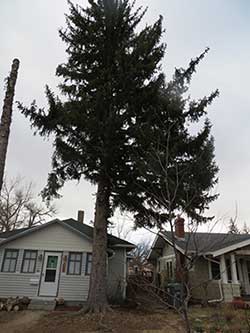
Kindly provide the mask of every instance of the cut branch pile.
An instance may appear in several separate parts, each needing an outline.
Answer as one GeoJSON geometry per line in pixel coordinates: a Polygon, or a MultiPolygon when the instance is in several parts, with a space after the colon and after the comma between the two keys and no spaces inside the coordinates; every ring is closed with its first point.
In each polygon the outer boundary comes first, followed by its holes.
{"type": "Polygon", "coordinates": [[[28,297],[24,297],[20,298],[19,297],[13,298],[11,297],[0,301],[0,311],[6,311],[8,312],[13,311],[17,312],[21,310],[23,310],[27,308],[30,302],[30,300],[28,297]]]}

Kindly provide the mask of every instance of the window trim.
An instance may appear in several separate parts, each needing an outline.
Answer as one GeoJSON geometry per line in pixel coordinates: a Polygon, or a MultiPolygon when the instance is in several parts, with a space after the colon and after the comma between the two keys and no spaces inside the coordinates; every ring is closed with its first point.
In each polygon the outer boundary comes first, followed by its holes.
{"type": "Polygon", "coordinates": [[[86,260],[85,273],[86,276],[90,276],[91,272],[90,270],[90,273],[88,273],[89,262],[90,264],[91,262],[91,268],[92,270],[92,254],[91,252],[87,252],[86,256],[86,260]],[[91,257],[91,260],[88,259],[91,257]]]}
{"type": "MultiPolygon", "coordinates": [[[[19,249],[12,249],[6,248],[4,252],[4,255],[2,263],[1,272],[4,273],[16,273],[17,261],[18,263],[19,255],[19,249]],[[15,260],[15,267],[14,271],[6,271],[2,270],[4,269],[4,265],[6,258],[8,250],[10,252],[17,252],[17,256],[15,260]]],[[[6,259],[10,259],[12,258],[8,258],[6,259]]]]}
{"type": "MultiPolygon", "coordinates": [[[[209,279],[213,281],[217,281],[221,279],[221,277],[220,275],[218,279],[214,279],[212,271],[212,263],[216,264],[216,262],[214,261],[208,260],[209,266],[208,265],[209,271],[209,279]]],[[[220,264],[219,262],[217,263],[219,266],[220,268],[220,264]]]]}
{"type": "Polygon", "coordinates": [[[164,264],[164,270],[166,270],[167,275],[167,279],[171,281],[172,280],[174,279],[174,264],[172,259],[167,259],[164,264]]]}
{"type": "MultiPolygon", "coordinates": [[[[67,275],[71,275],[75,276],[73,275],[80,276],[82,273],[82,265],[83,259],[82,261],[83,255],[83,253],[81,252],[72,251],[70,252],[69,252],[67,264],[67,275]],[[80,255],[80,270],[79,273],[70,273],[69,270],[71,259],[71,255],[74,254],[80,255]]],[[[79,262],[78,260],[73,260],[73,262],[79,262]]]]}
{"type": "Polygon", "coordinates": [[[38,255],[38,251],[36,250],[25,249],[23,255],[21,270],[21,273],[26,274],[34,274],[36,272],[37,260],[38,255]],[[31,272],[24,272],[23,270],[24,264],[24,260],[29,260],[29,259],[34,260],[35,260],[34,270],[31,272]],[[35,259],[27,258],[25,259],[25,254],[28,252],[34,252],[36,253],[36,257],[35,259]]]}

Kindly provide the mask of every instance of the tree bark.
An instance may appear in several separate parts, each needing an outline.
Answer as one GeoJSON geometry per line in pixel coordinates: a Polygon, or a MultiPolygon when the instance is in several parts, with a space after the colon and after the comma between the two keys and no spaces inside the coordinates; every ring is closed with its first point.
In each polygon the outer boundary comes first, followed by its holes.
{"type": "Polygon", "coordinates": [[[107,269],[106,265],[107,259],[107,227],[109,212],[110,187],[108,182],[104,180],[100,180],[98,184],[95,212],[94,229],[93,242],[92,263],[92,267],[90,279],[90,283],[88,299],[87,306],[87,311],[92,312],[104,312],[108,309],[107,290],[107,269]]]}
{"type": "Polygon", "coordinates": [[[14,97],[15,90],[15,86],[17,78],[19,65],[19,60],[14,58],[12,65],[10,74],[7,80],[7,85],[3,108],[0,125],[0,192],[1,192],[3,181],[5,164],[8,144],[9,136],[10,132],[10,128],[12,117],[12,109],[14,97]]]}

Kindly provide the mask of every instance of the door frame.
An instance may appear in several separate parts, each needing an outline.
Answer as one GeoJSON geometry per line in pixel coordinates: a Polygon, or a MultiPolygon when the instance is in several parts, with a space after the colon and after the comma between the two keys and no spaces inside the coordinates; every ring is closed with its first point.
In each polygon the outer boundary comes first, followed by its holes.
{"type": "Polygon", "coordinates": [[[44,250],[43,253],[43,258],[42,262],[40,275],[39,286],[37,296],[40,297],[49,297],[53,298],[58,296],[59,286],[61,275],[62,263],[63,255],[63,251],[49,250],[44,250]],[[46,253],[52,253],[61,254],[61,258],[59,266],[59,271],[57,287],[56,296],[44,296],[40,294],[40,292],[42,280],[45,261],[46,253]]]}

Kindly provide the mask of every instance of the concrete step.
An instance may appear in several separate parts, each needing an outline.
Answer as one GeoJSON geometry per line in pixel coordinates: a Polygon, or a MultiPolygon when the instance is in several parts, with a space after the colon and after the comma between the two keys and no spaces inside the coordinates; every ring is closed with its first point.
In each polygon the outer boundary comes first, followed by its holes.
{"type": "Polygon", "coordinates": [[[56,305],[56,301],[54,299],[52,300],[48,300],[32,299],[28,307],[29,310],[38,310],[53,311],[55,309],[56,305]]]}

